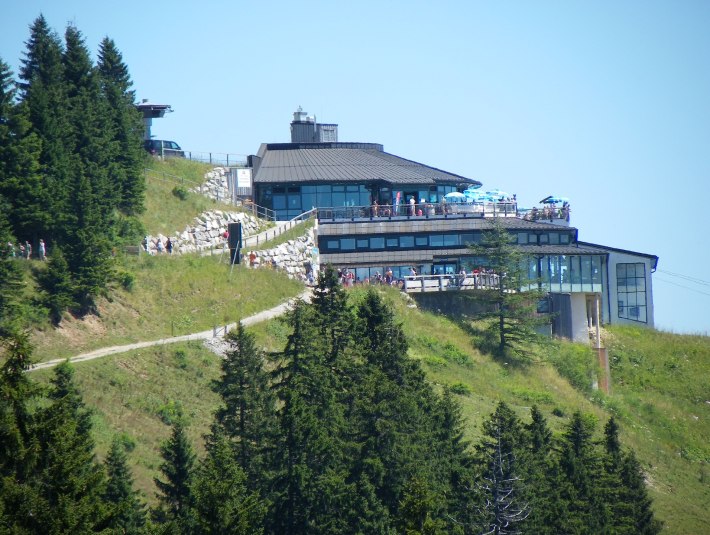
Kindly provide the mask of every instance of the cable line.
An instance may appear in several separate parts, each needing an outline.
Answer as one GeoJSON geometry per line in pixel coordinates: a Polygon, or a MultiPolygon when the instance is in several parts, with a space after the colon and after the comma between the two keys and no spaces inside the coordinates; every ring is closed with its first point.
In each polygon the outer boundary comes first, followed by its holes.
{"type": "Polygon", "coordinates": [[[658,268],[657,272],[676,277],[692,282],[699,284],[704,285],[710,286],[710,282],[697,278],[681,274],[663,270],[659,269],[658,268]]]}
{"type": "Polygon", "coordinates": [[[653,282],[658,281],[666,283],[689,290],[695,293],[710,296],[710,293],[705,292],[686,286],[671,281],[656,277],[653,282]]]}

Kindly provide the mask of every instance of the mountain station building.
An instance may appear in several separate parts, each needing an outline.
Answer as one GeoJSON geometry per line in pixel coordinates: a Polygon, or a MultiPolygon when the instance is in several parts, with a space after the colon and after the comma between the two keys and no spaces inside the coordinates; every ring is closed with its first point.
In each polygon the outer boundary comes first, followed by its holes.
{"type": "Polygon", "coordinates": [[[506,228],[529,259],[529,275],[549,291],[549,309],[555,313],[551,333],[578,341],[589,340],[589,329],[599,323],[654,326],[652,279],[658,260],[658,256],[580,241],[578,228],[571,226],[569,205],[565,202],[561,208],[554,204],[530,211],[518,209],[516,197],[497,191],[471,202],[451,202],[483,186],[479,181],[387,153],[381,144],[339,142],[336,124],[319,124],[299,108],[291,125],[291,143],[262,143],[257,154],[249,157],[248,165],[252,168],[252,201],[271,211],[275,220],[289,220],[313,209],[317,218],[317,242],[319,261],[352,271],[359,281],[371,280],[388,270],[410,292],[478,290],[488,284],[479,276],[458,280],[462,269],[469,273],[480,266],[485,273],[486,258],[475,256],[468,245],[481,243],[483,233],[492,227],[494,219],[506,228]]]}

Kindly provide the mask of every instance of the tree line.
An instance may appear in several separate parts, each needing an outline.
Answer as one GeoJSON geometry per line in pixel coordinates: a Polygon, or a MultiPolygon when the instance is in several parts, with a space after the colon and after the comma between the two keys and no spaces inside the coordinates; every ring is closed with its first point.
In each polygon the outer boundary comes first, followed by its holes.
{"type": "Polygon", "coordinates": [[[43,302],[56,322],[67,307],[83,315],[95,310],[95,300],[115,279],[112,261],[112,247],[126,239],[136,240],[143,232],[136,216],[144,210],[145,181],[141,168],[145,157],[141,145],[143,128],[128,70],[113,40],[107,37],[101,41],[95,65],[81,33],[74,25],[67,26],[63,42],[41,14],[32,24],[17,81],[6,62],[0,58],[0,206],[2,238],[0,257],[8,257],[7,243],[30,241],[36,251],[40,238],[46,242],[50,253],[47,269],[37,273],[37,280],[45,295],[43,302]]]}
{"type": "Polygon", "coordinates": [[[95,458],[90,419],[67,364],[58,367],[50,388],[44,392],[24,374],[32,352],[22,334],[6,339],[0,386],[0,533],[341,534],[394,534],[571,533],[650,534],[660,532],[635,454],[621,447],[618,426],[613,418],[606,423],[601,440],[595,438],[595,420],[590,416],[575,412],[560,435],[553,434],[541,412],[534,406],[526,423],[502,401],[483,424],[481,441],[467,443],[459,404],[447,388],[440,391],[427,382],[418,361],[408,358],[406,337],[391,308],[374,288],[357,299],[341,288],[332,268],[320,276],[311,303],[296,303],[286,320],[291,333],[282,352],[266,355],[243,325],[229,335],[229,350],[221,365],[221,376],[213,385],[221,400],[205,442],[206,455],[198,460],[185,432],[186,421],[178,418],[161,450],[163,462],[156,480],[157,504],[149,510],[134,488],[121,441],[115,441],[102,465],[95,458]]]}

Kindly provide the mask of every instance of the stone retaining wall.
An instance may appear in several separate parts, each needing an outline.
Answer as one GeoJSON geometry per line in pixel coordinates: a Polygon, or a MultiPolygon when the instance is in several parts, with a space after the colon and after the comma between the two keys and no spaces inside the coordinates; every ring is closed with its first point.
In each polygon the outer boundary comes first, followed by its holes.
{"type": "MultiPolygon", "coordinates": [[[[315,228],[310,228],[304,235],[273,248],[264,250],[254,251],[256,258],[252,267],[257,268],[274,267],[287,273],[289,277],[309,283],[309,273],[315,274],[319,271],[318,259],[313,257],[313,250],[315,246],[315,228]]],[[[245,265],[250,266],[250,250],[244,249],[242,257],[245,265]]]]}
{"type": "MultiPolygon", "coordinates": [[[[218,210],[213,210],[201,214],[194,219],[194,223],[185,227],[182,232],[178,231],[169,236],[173,244],[173,254],[190,253],[197,252],[223,246],[225,241],[223,236],[228,227],[228,223],[241,222],[243,237],[249,236],[257,233],[264,229],[266,222],[244,212],[230,212],[218,210]]],[[[168,237],[162,234],[155,236],[146,236],[142,247],[150,254],[158,254],[158,239],[163,243],[163,250],[168,237]]]]}

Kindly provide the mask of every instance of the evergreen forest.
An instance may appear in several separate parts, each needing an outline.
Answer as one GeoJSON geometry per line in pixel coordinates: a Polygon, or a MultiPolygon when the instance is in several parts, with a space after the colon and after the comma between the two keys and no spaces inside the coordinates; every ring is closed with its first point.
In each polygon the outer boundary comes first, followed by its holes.
{"type": "Polygon", "coordinates": [[[481,441],[472,444],[465,440],[461,408],[448,388],[437,392],[428,381],[419,362],[408,357],[408,343],[394,313],[374,289],[355,303],[331,269],[326,269],[314,290],[312,303],[298,302],[286,318],[291,332],[282,351],[265,354],[242,325],[228,336],[229,350],[213,387],[220,400],[204,442],[205,455],[198,459],[179,410],[172,423],[172,433],[162,446],[157,502],[149,509],[134,488],[124,446],[117,438],[102,464],[95,457],[90,414],[73,379],[73,369],[68,363],[57,367],[50,385],[42,388],[25,373],[32,351],[22,334],[7,338],[1,379],[0,432],[2,483],[0,490],[0,533],[245,533],[322,534],[659,533],[661,525],[654,517],[641,468],[632,451],[621,447],[618,426],[613,417],[605,423],[602,441],[594,440],[596,422],[578,411],[572,416],[563,433],[554,438],[542,413],[533,406],[530,421],[521,421],[505,402],[500,402],[483,424],[481,441]]]}

